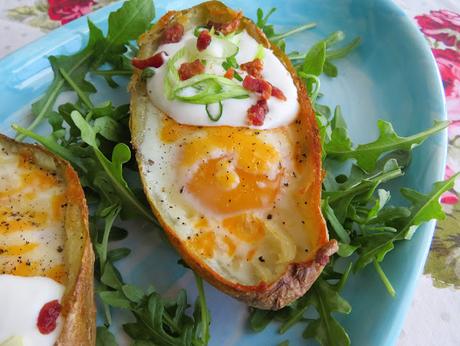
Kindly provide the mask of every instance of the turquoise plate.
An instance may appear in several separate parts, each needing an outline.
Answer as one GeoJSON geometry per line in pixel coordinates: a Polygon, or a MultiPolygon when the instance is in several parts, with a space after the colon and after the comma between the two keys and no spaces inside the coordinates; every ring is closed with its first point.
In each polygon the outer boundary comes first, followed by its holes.
{"type": "MultiPolygon", "coordinates": [[[[318,38],[340,29],[350,38],[362,36],[362,45],[345,60],[338,63],[339,77],[332,82],[324,77],[322,83],[326,103],[332,106],[341,105],[356,143],[372,140],[377,136],[376,122],[379,118],[391,121],[399,134],[408,135],[430,127],[435,119],[446,119],[442,86],[435,62],[422,36],[408,18],[389,0],[337,0],[287,0],[282,2],[270,0],[263,2],[263,8],[279,7],[270,20],[282,30],[307,22],[315,21],[319,24],[317,28],[288,41],[288,49],[303,50],[318,38]]],[[[390,298],[372,268],[352,277],[343,293],[353,307],[351,315],[339,317],[348,331],[354,345],[395,345],[429,249],[434,226],[432,222],[420,227],[412,241],[399,244],[397,249],[387,256],[383,266],[397,292],[396,298],[390,298]]],[[[25,124],[31,120],[27,115],[31,103],[44,92],[53,77],[46,57],[50,55],[74,53],[86,42],[88,31],[84,17],[69,24],[4,58],[0,63],[0,132],[12,135],[11,123],[25,124]]],[[[176,263],[178,256],[155,232],[150,232],[147,224],[133,224],[126,245],[135,250],[129,258],[119,266],[127,281],[145,285],[152,283],[164,293],[172,294],[182,287],[186,287],[193,299],[196,293],[192,275],[176,263]]],[[[288,338],[292,345],[306,344],[301,337],[301,326],[296,326],[285,335],[278,335],[274,324],[258,335],[251,333],[247,326],[247,311],[246,306],[206,285],[207,296],[212,314],[212,334],[211,345],[274,345],[288,338]]],[[[407,174],[400,183],[424,192],[429,191],[433,182],[443,178],[446,150],[446,133],[434,137],[415,150],[412,164],[407,174]]],[[[186,8],[200,1],[170,0],[157,0],[157,18],[167,10],[186,8]]],[[[229,0],[227,5],[244,10],[245,15],[255,18],[257,1],[229,0]]],[[[91,14],[89,18],[106,29],[108,14],[121,5],[118,3],[91,14]]],[[[128,96],[124,86],[114,91],[119,102],[127,102],[128,96]]],[[[120,314],[115,316],[115,324],[119,325],[130,317],[120,314]]],[[[121,343],[127,343],[127,338],[117,331],[121,343]]],[[[396,198],[399,185],[391,185],[396,198]]]]}

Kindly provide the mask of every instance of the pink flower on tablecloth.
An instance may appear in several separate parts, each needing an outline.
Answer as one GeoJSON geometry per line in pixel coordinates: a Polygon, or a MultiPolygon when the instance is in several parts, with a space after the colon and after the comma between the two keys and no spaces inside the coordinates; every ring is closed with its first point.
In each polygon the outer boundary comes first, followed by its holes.
{"type": "MultiPolygon", "coordinates": [[[[448,129],[449,137],[449,154],[457,156],[459,152],[452,145],[451,141],[453,141],[460,136],[460,15],[454,12],[446,10],[439,10],[437,11],[432,11],[428,14],[422,15],[415,17],[423,33],[427,36],[433,39],[432,44],[432,51],[438,65],[440,72],[445,92],[448,117],[451,122],[448,129]]],[[[441,202],[445,205],[448,211],[454,205],[459,202],[459,194],[458,183],[452,190],[444,194],[441,198],[441,202]]],[[[449,156],[448,163],[446,167],[446,179],[450,178],[459,168],[459,164],[449,156]]]]}
{"type": "Polygon", "coordinates": [[[49,18],[53,20],[60,21],[61,24],[65,24],[88,13],[92,12],[92,7],[96,2],[92,0],[48,0],[48,6],[49,4],[48,12],[49,18]]]}
{"type": "Polygon", "coordinates": [[[430,14],[417,16],[415,17],[422,31],[426,36],[430,37],[439,42],[443,43],[449,47],[456,47],[460,50],[460,15],[454,12],[447,10],[440,10],[436,11],[430,11],[430,14]]]}
{"type": "Polygon", "coordinates": [[[443,83],[446,97],[456,98],[460,97],[460,53],[452,49],[432,49],[432,51],[439,67],[443,83]]]}

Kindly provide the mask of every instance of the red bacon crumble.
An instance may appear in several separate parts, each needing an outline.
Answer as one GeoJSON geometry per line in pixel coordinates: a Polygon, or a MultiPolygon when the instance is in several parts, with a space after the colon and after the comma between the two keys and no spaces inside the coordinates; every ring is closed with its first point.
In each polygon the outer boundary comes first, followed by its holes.
{"type": "Polygon", "coordinates": [[[212,38],[208,30],[202,30],[198,35],[196,47],[197,47],[198,51],[202,51],[204,50],[210,45],[212,38]]]}
{"type": "Polygon", "coordinates": [[[54,331],[57,325],[56,322],[62,309],[61,305],[58,300],[54,300],[47,303],[41,308],[37,321],[37,326],[41,334],[47,335],[54,331]]]}
{"type": "Polygon", "coordinates": [[[272,87],[270,83],[262,79],[258,79],[253,77],[249,75],[248,75],[244,78],[243,83],[243,87],[248,90],[251,91],[256,92],[261,94],[262,98],[266,100],[270,98],[272,91],[272,87]]]}
{"type": "Polygon", "coordinates": [[[234,69],[232,68],[230,68],[225,72],[224,77],[231,80],[232,79],[234,78],[234,69]]]}
{"type": "Polygon", "coordinates": [[[240,65],[241,70],[245,71],[250,75],[256,78],[262,78],[263,65],[263,61],[257,58],[254,60],[240,65]]]}
{"type": "Polygon", "coordinates": [[[274,97],[283,101],[286,101],[287,99],[283,92],[278,88],[272,85],[272,90],[271,95],[274,97]]]}
{"type": "Polygon", "coordinates": [[[226,35],[235,31],[238,27],[239,26],[242,15],[241,11],[240,13],[239,11],[236,18],[228,22],[223,23],[217,22],[209,21],[207,25],[208,28],[214,27],[215,32],[220,32],[225,35],[226,35]]]}
{"type": "Polygon", "coordinates": [[[268,108],[267,101],[264,99],[260,99],[256,104],[251,106],[248,110],[247,112],[248,118],[250,124],[255,126],[259,126],[263,125],[265,119],[265,115],[267,114],[269,110],[268,108]]]}
{"type": "Polygon", "coordinates": [[[270,83],[262,79],[254,78],[248,74],[243,81],[243,87],[248,90],[254,92],[260,93],[263,99],[267,100],[272,96],[286,102],[287,99],[283,92],[278,88],[274,86],[270,83]]]}
{"type": "Polygon", "coordinates": [[[162,66],[164,62],[163,53],[166,54],[165,52],[161,51],[150,57],[145,59],[133,58],[132,61],[132,65],[137,68],[140,69],[144,69],[148,67],[153,67],[158,68],[162,66]]]}
{"type": "Polygon", "coordinates": [[[186,80],[196,75],[204,73],[205,69],[205,67],[202,62],[198,59],[196,59],[196,60],[190,63],[182,63],[178,71],[180,80],[186,80]]]}
{"type": "Polygon", "coordinates": [[[184,28],[182,24],[176,22],[168,26],[163,33],[163,35],[161,41],[162,44],[171,43],[176,43],[180,41],[183,36],[184,32],[184,28]]]}

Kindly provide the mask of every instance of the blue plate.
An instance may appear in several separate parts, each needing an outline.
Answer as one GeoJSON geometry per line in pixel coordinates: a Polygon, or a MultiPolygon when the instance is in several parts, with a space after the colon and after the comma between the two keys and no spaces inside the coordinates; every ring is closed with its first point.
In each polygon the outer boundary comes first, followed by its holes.
{"type": "MultiPolygon", "coordinates": [[[[264,8],[279,7],[270,21],[283,30],[307,22],[315,21],[319,24],[317,28],[288,41],[288,49],[303,50],[317,39],[337,30],[343,30],[349,38],[362,36],[362,45],[345,60],[338,63],[339,77],[332,81],[323,77],[322,84],[326,103],[332,106],[341,104],[355,143],[372,140],[377,136],[376,122],[379,118],[391,121],[399,134],[408,135],[429,128],[435,119],[446,119],[442,86],[435,62],[422,36],[408,18],[389,0],[336,1],[312,0],[287,0],[282,2],[271,0],[264,2],[264,8]]],[[[350,315],[338,317],[348,331],[354,345],[392,345],[396,343],[417,282],[428,252],[434,226],[432,222],[420,227],[412,241],[397,245],[397,249],[387,256],[383,267],[398,293],[395,299],[390,297],[372,269],[368,269],[352,277],[343,293],[354,309],[350,315]]],[[[86,42],[88,31],[85,19],[79,19],[4,58],[0,63],[0,132],[13,134],[10,128],[11,123],[25,124],[31,120],[27,115],[31,103],[44,92],[53,76],[46,57],[50,55],[74,53],[86,42]]],[[[172,294],[182,287],[186,287],[193,299],[196,292],[191,274],[176,264],[178,256],[156,233],[149,232],[147,224],[133,224],[126,243],[134,250],[129,259],[119,265],[127,281],[143,285],[152,283],[165,294],[172,294]]],[[[285,335],[278,335],[274,324],[261,334],[252,334],[247,328],[247,311],[246,306],[206,285],[207,296],[212,314],[212,334],[211,345],[274,345],[288,338],[291,345],[306,344],[301,337],[302,327],[297,325],[285,335]]],[[[407,174],[399,183],[424,192],[429,191],[433,182],[443,178],[447,139],[445,133],[434,137],[415,150],[412,164],[407,174]]],[[[180,0],[173,1],[157,0],[157,18],[167,10],[185,8],[199,2],[180,0]]],[[[254,18],[258,6],[255,1],[229,0],[228,5],[243,10],[246,15],[254,18]]],[[[91,14],[89,18],[106,29],[108,13],[119,7],[118,3],[91,14]]],[[[128,96],[124,86],[113,92],[121,102],[127,102],[128,96]]],[[[115,318],[115,324],[119,325],[129,317],[119,313],[115,318]]],[[[394,198],[398,199],[398,185],[391,185],[394,198]]],[[[118,329],[117,333],[121,343],[127,338],[118,329]]]]}

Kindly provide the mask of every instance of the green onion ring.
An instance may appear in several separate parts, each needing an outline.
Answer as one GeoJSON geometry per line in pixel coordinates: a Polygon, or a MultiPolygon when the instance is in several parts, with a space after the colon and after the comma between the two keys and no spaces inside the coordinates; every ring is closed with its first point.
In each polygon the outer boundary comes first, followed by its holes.
{"type": "Polygon", "coordinates": [[[223,106],[221,101],[218,102],[219,106],[219,109],[217,115],[212,115],[207,107],[212,104],[206,104],[205,109],[208,116],[211,121],[217,122],[220,118],[222,115],[223,110],[223,106]]]}

